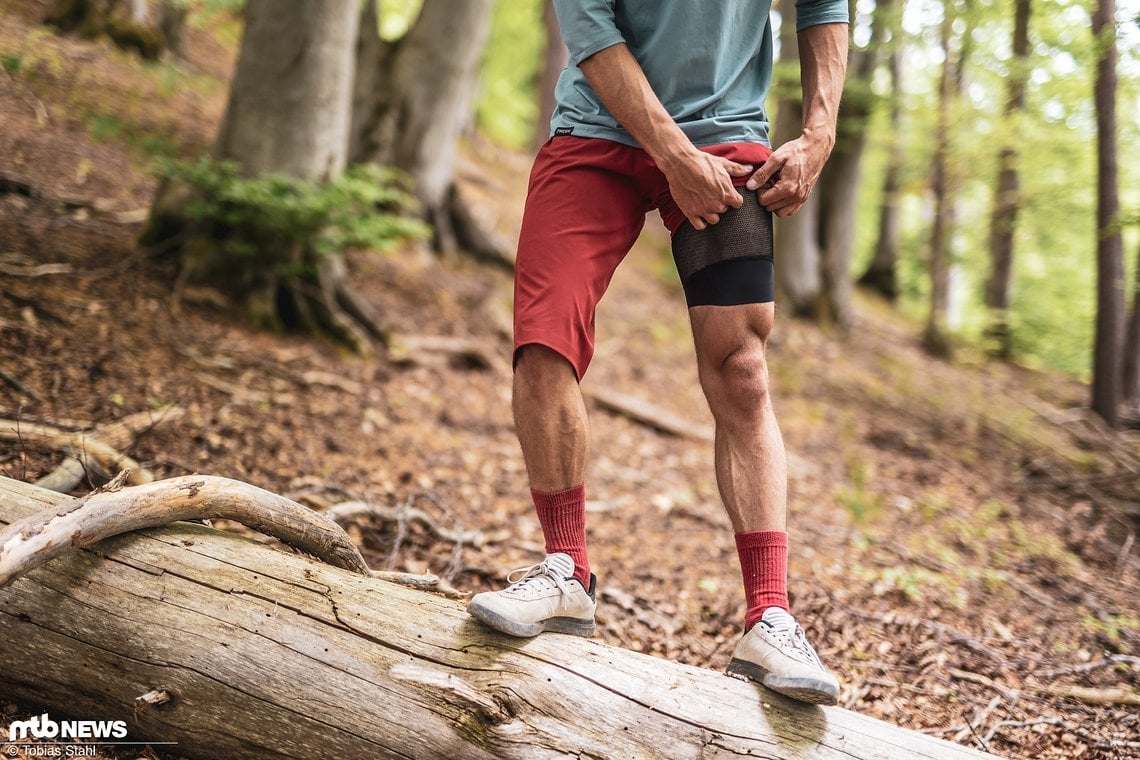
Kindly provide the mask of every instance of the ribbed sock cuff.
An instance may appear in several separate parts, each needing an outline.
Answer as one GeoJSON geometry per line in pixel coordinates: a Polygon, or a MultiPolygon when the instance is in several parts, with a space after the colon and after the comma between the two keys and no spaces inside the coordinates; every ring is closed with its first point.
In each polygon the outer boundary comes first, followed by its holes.
{"type": "Polygon", "coordinates": [[[531,494],[545,539],[546,553],[565,553],[575,561],[574,575],[588,590],[590,582],[590,568],[587,556],[585,528],[585,488],[583,484],[562,491],[552,492],[541,492],[531,489],[531,494]]]}
{"type": "Polygon", "coordinates": [[[735,534],[735,538],[743,576],[747,608],[745,622],[746,631],[759,621],[765,609],[774,606],[788,610],[787,583],[787,558],[788,544],[787,533],[783,531],[754,531],[735,534]]]}

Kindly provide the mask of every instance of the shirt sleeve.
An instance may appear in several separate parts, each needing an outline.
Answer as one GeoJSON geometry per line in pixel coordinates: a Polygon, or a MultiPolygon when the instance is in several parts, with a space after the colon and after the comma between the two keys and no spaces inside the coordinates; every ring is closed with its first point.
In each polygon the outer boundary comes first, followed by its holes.
{"type": "Polygon", "coordinates": [[[576,67],[581,61],[606,48],[626,41],[615,23],[614,0],[554,0],[555,11],[563,38],[569,51],[569,64],[576,67]]]}
{"type": "Polygon", "coordinates": [[[849,23],[848,0],[795,0],[797,32],[816,25],[831,23],[849,23]]]}

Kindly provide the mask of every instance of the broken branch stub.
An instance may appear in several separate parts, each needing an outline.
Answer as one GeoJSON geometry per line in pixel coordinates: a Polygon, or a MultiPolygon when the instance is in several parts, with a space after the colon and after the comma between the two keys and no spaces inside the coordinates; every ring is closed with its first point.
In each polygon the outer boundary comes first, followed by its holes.
{"type": "Polygon", "coordinates": [[[46,510],[13,523],[0,532],[0,588],[57,556],[122,533],[165,525],[180,520],[229,519],[276,538],[331,565],[363,575],[370,574],[367,565],[344,531],[334,522],[293,501],[243,482],[215,476],[185,476],[110,492],[95,493],[54,509],[46,510]]]}

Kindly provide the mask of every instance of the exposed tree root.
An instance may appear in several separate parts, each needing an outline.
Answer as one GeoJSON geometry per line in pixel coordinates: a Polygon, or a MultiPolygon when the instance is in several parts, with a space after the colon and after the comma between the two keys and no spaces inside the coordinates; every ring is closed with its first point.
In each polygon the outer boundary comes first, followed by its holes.
{"type": "Polygon", "coordinates": [[[511,247],[508,242],[480,222],[470,205],[462,196],[457,186],[453,183],[448,192],[446,201],[450,225],[457,246],[478,260],[512,273],[516,264],[509,252],[511,247]]]}

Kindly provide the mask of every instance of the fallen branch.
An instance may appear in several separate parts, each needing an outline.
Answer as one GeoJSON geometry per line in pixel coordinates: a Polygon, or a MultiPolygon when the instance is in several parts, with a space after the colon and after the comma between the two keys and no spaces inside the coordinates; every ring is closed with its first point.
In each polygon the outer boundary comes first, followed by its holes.
{"type": "Polygon", "coordinates": [[[68,454],[58,466],[46,475],[34,481],[35,485],[59,493],[68,493],[78,486],[91,471],[98,471],[98,465],[84,452],[79,452],[74,455],[68,454]]]}
{"type": "Polygon", "coordinates": [[[388,356],[396,364],[422,364],[424,355],[439,354],[458,359],[478,369],[493,369],[502,374],[510,374],[505,360],[499,353],[493,350],[482,340],[460,337],[417,335],[390,335],[388,347],[388,356]]]}
{"type": "Polygon", "coordinates": [[[1037,691],[1063,698],[1073,699],[1091,705],[1140,705],[1140,693],[1128,687],[1119,687],[1102,689],[1063,684],[1055,684],[1044,687],[1037,687],[1037,691]]]}
{"type": "Polygon", "coordinates": [[[278,495],[239,481],[209,476],[187,476],[109,492],[95,493],[13,523],[0,532],[0,588],[57,556],[122,533],[158,526],[181,520],[230,519],[272,536],[331,565],[362,574],[370,573],[363,559],[339,526],[309,509],[278,495]]]}
{"type": "Polygon", "coordinates": [[[485,539],[481,531],[457,531],[440,526],[437,522],[424,512],[409,505],[393,508],[370,504],[362,501],[347,501],[335,505],[323,512],[324,516],[338,523],[345,523],[364,517],[376,518],[384,522],[415,523],[423,527],[436,539],[460,545],[467,545],[477,548],[481,547],[485,539]]]}
{"type": "Polygon", "coordinates": [[[42,402],[42,398],[22,382],[16,377],[4,369],[0,368],[0,378],[11,387],[35,401],[42,402]]]}
{"type": "Polygon", "coordinates": [[[464,599],[468,597],[469,593],[458,590],[437,576],[431,573],[417,574],[391,571],[373,570],[371,576],[377,579],[414,589],[438,593],[453,599],[464,599]]]}
{"type": "Polygon", "coordinates": [[[997,733],[1004,728],[1019,728],[1030,727],[1038,725],[1047,725],[1060,726],[1064,724],[1061,718],[1054,716],[1054,717],[1031,719],[1033,720],[1017,721],[1007,720],[998,722],[992,725],[984,737],[984,742],[988,744],[997,733]]]}
{"type": "Polygon", "coordinates": [[[133,458],[121,453],[108,444],[88,433],[73,431],[66,431],[54,426],[11,419],[0,419],[0,441],[18,441],[27,446],[45,448],[55,451],[66,451],[82,462],[86,456],[92,457],[109,472],[117,473],[126,469],[131,471],[128,483],[132,485],[141,485],[154,481],[154,475],[133,458]]]}
{"type": "Polygon", "coordinates": [[[704,441],[713,441],[715,432],[711,426],[692,422],[645,400],[607,388],[599,388],[591,386],[583,386],[582,393],[604,409],[615,412],[637,422],[664,433],[704,441]]]}
{"type": "Polygon", "coordinates": [[[1072,675],[1090,672],[1117,664],[1127,664],[1140,666],[1140,656],[1107,654],[1103,659],[1033,674],[1036,678],[1045,679],[1051,679],[1066,675],[1072,675]]]}
{"type": "Polygon", "coordinates": [[[950,667],[948,671],[951,677],[957,680],[961,680],[990,688],[997,692],[1004,698],[1013,703],[1019,699],[1020,694],[1017,690],[1011,689],[983,675],[950,667]]]}

